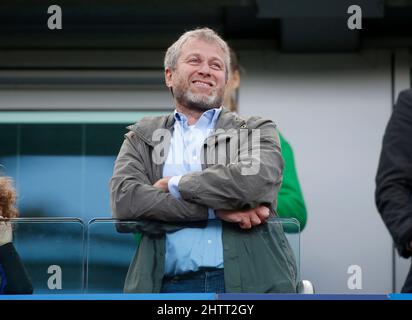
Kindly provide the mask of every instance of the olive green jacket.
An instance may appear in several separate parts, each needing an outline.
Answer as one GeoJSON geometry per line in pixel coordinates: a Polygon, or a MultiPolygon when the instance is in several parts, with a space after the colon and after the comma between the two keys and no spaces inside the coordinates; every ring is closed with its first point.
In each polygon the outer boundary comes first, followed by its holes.
{"type": "MultiPolygon", "coordinates": [[[[223,108],[215,127],[216,132],[208,137],[203,147],[202,156],[204,163],[200,172],[186,173],[179,182],[179,189],[182,199],[175,199],[172,195],[152,186],[156,181],[162,178],[163,162],[159,160],[159,155],[166,159],[174,122],[173,114],[157,117],[148,117],[129,127],[130,132],[126,136],[115,163],[113,176],[110,183],[112,212],[115,219],[136,220],[132,228],[128,227],[127,232],[141,232],[142,236],[140,244],[132,261],[125,282],[124,292],[156,293],[160,292],[165,266],[165,232],[173,232],[185,227],[206,227],[208,218],[208,208],[228,210],[253,208],[261,204],[270,206],[271,218],[276,217],[276,201],[282,178],[283,163],[276,127],[272,121],[254,117],[245,120],[223,108]],[[226,145],[226,163],[208,164],[205,159],[216,144],[221,145],[226,145]],[[241,170],[253,164],[259,163],[257,174],[246,174],[241,170]],[[233,137],[238,140],[239,148],[234,148],[229,144],[233,137]],[[239,157],[243,147],[250,151],[248,156],[239,157]],[[160,136],[157,129],[166,129],[170,134],[160,136]],[[259,140],[253,137],[253,129],[259,129],[259,140]],[[243,134],[234,135],[242,131],[247,133],[247,139],[242,139],[243,134]],[[258,145],[259,156],[253,153],[258,145]]],[[[249,230],[241,229],[238,225],[222,221],[222,235],[225,281],[225,290],[229,293],[267,293],[272,292],[295,293],[297,285],[297,269],[294,256],[280,224],[270,220],[249,230]]]]}

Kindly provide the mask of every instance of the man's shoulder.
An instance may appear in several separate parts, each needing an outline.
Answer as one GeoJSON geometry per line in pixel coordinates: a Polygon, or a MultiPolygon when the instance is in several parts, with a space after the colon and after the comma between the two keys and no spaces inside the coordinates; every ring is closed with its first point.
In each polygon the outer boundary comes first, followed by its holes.
{"type": "Polygon", "coordinates": [[[400,108],[401,108],[406,111],[408,110],[408,111],[412,113],[412,89],[409,89],[401,91],[398,97],[395,109],[400,108]]]}
{"type": "Polygon", "coordinates": [[[135,123],[127,127],[129,130],[143,133],[148,134],[152,133],[155,130],[161,128],[165,128],[168,122],[171,117],[171,114],[164,114],[166,115],[154,116],[146,116],[139,120],[135,123]]]}
{"type": "Polygon", "coordinates": [[[250,115],[252,116],[240,116],[236,113],[230,111],[226,109],[224,113],[223,111],[223,116],[230,120],[230,125],[235,126],[239,126],[242,128],[243,125],[246,128],[253,129],[258,128],[264,125],[267,125],[276,127],[275,121],[258,116],[250,115]]]}
{"type": "Polygon", "coordinates": [[[258,116],[248,116],[246,117],[242,117],[241,119],[245,122],[247,127],[251,129],[259,128],[263,126],[272,126],[276,128],[276,125],[274,121],[270,119],[265,118],[258,116]]]}

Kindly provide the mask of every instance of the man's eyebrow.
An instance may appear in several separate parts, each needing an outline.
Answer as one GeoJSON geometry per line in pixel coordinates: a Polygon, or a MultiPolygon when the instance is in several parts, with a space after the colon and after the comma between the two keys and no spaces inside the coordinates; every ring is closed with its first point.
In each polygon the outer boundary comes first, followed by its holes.
{"type": "Polygon", "coordinates": [[[198,53],[190,53],[184,58],[186,59],[190,58],[194,56],[196,57],[200,57],[200,54],[198,53]]]}
{"type": "MultiPolygon", "coordinates": [[[[192,57],[195,57],[200,58],[201,56],[201,54],[196,52],[192,53],[190,53],[185,57],[184,58],[184,59],[188,59],[192,57]]],[[[210,58],[209,61],[218,61],[222,63],[224,63],[222,59],[221,58],[217,56],[214,56],[210,58]]]]}

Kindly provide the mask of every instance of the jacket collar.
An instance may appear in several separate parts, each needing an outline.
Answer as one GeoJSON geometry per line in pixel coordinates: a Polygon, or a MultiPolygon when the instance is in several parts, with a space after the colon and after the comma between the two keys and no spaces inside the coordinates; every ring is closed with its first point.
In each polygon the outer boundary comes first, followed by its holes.
{"type": "MultiPolygon", "coordinates": [[[[126,127],[131,131],[137,133],[141,139],[151,146],[155,146],[158,142],[154,142],[152,139],[153,133],[156,129],[162,128],[167,129],[172,131],[175,120],[174,113],[170,113],[170,114],[162,116],[152,117],[146,117],[141,120],[133,125],[126,127]]],[[[245,120],[241,118],[234,113],[223,107],[218,119],[216,123],[215,130],[220,129],[228,130],[229,129],[247,128],[245,120]]]]}

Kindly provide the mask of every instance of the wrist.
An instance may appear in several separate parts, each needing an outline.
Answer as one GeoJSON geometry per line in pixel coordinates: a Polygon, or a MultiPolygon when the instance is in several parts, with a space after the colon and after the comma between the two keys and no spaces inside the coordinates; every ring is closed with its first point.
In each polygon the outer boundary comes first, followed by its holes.
{"type": "Polygon", "coordinates": [[[181,199],[179,188],[178,189],[179,182],[182,176],[181,175],[179,176],[173,176],[168,179],[167,184],[168,191],[177,199],[181,199]]]}

